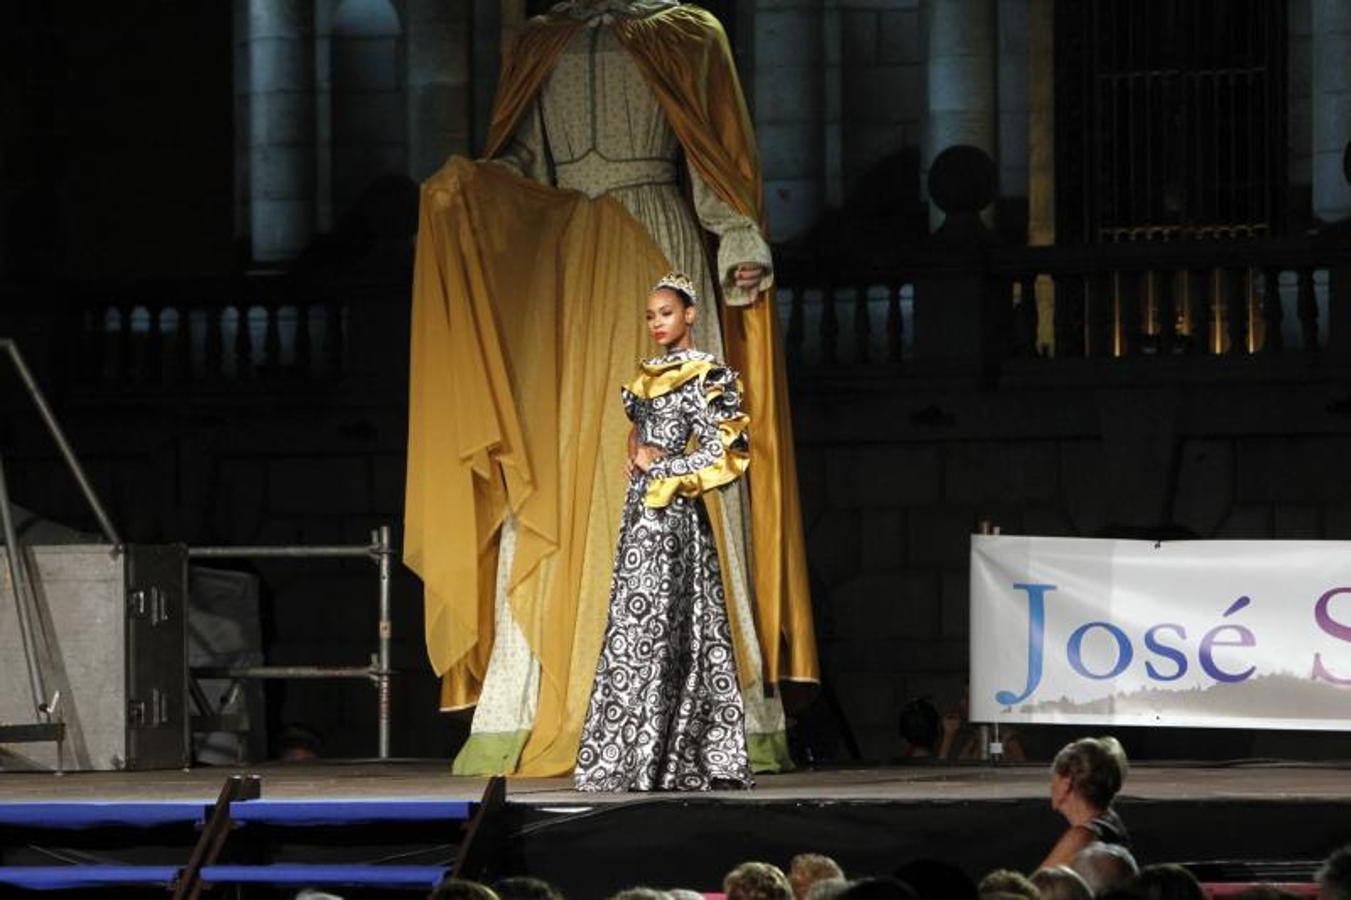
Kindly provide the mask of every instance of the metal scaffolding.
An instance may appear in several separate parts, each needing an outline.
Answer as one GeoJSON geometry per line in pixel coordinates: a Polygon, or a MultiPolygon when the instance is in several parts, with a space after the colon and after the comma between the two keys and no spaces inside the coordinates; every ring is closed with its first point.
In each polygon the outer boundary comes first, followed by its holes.
{"type": "Polygon", "coordinates": [[[200,707],[202,702],[200,689],[195,687],[196,678],[241,679],[347,679],[370,680],[377,689],[377,757],[386,760],[390,755],[391,684],[391,648],[392,634],[390,584],[393,550],[391,546],[389,526],[383,525],[371,531],[371,543],[367,545],[196,547],[188,548],[188,559],[314,559],[351,558],[368,559],[376,565],[378,576],[378,601],[377,648],[368,666],[255,666],[193,667],[190,673],[193,683],[193,695],[200,707]]]}

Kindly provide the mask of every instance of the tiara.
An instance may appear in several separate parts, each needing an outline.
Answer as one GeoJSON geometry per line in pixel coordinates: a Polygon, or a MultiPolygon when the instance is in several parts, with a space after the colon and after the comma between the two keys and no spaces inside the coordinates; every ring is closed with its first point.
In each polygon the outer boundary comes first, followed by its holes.
{"type": "Polygon", "coordinates": [[[653,288],[653,292],[664,288],[674,290],[686,296],[691,304],[696,304],[698,299],[697,291],[693,282],[690,277],[680,272],[671,272],[661,278],[653,288]]]}

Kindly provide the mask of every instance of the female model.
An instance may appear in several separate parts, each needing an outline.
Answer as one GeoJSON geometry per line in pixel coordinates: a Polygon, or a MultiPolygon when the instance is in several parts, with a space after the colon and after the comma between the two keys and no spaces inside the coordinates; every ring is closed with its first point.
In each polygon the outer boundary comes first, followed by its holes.
{"type": "Polygon", "coordinates": [[[612,580],[608,622],[580,744],[575,774],[578,790],[705,790],[715,787],[749,787],[751,779],[744,716],[716,542],[701,500],[702,493],[734,482],[747,468],[749,449],[737,375],[711,355],[692,348],[691,330],[697,316],[695,287],[688,277],[674,272],[661,280],[646,301],[647,329],[666,353],[642,363],[639,376],[620,393],[633,426],[627,470],[629,480],[612,580]]]}

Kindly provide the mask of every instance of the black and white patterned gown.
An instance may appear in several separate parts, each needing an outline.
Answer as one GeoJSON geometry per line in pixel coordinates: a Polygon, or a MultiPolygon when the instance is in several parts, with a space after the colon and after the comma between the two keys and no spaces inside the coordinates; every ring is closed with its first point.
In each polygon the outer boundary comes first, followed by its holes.
{"type": "Polygon", "coordinates": [[[738,478],[748,464],[747,418],[740,408],[740,387],[736,374],[705,352],[686,350],[643,362],[641,376],[621,392],[626,410],[636,427],[639,441],[665,450],[669,456],[629,480],[612,581],[608,622],[580,743],[575,777],[578,790],[706,790],[715,785],[748,787],[751,782],[743,709],[717,549],[701,495],[738,478]]]}

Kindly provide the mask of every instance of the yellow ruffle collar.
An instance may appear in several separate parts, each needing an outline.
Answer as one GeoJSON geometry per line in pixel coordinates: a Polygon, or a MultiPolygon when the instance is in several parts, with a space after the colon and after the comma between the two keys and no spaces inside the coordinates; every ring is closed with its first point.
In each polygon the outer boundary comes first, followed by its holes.
{"type": "Polygon", "coordinates": [[[714,355],[694,350],[686,350],[643,361],[640,365],[640,374],[624,388],[640,399],[650,399],[667,394],[693,379],[701,377],[719,364],[714,355]]]}

